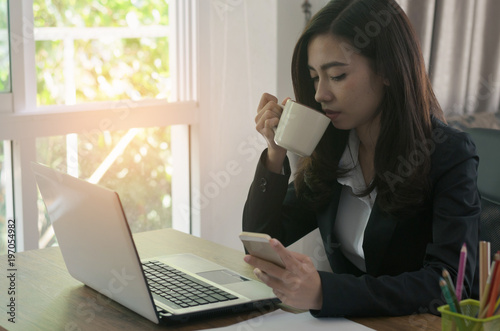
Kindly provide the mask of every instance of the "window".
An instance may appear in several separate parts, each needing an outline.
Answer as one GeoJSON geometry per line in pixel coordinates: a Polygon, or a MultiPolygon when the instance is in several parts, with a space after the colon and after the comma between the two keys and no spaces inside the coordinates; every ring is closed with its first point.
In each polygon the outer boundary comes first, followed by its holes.
{"type": "Polygon", "coordinates": [[[10,57],[9,44],[8,21],[8,6],[7,0],[0,0],[0,93],[5,92],[10,92],[11,88],[10,83],[10,57]]]}
{"type": "MultiPolygon", "coordinates": [[[[37,161],[41,163],[96,184],[102,185],[119,193],[132,232],[137,232],[172,227],[172,192],[171,181],[173,170],[171,150],[171,131],[169,126],[162,128],[149,128],[114,131],[106,131],[91,137],[73,134],[62,136],[44,137],[36,139],[37,161]]],[[[47,247],[55,243],[52,228],[47,218],[43,200],[38,199],[40,236],[39,247],[47,247]]]]}
{"type": "Polygon", "coordinates": [[[114,190],[120,194],[132,232],[171,227],[190,232],[189,125],[196,122],[197,114],[195,70],[183,70],[186,62],[194,63],[195,54],[193,44],[195,29],[193,25],[194,1],[176,0],[112,1],[99,0],[51,1],[34,0],[30,1],[10,1],[11,32],[11,44],[16,46],[16,56],[12,56],[12,108],[6,113],[0,115],[0,139],[12,140],[13,165],[7,177],[15,177],[14,215],[17,226],[19,250],[50,246],[56,243],[44,206],[39,196],[30,168],[30,162],[36,161],[114,190]]]}
{"type": "MultiPolygon", "coordinates": [[[[138,100],[146,98],[170,99],[168,6],[168,2],[164,0],[154,0],[138,2],[124,2],[108,1],[104,5],[96,1],[79,0],[68,6],[63,3],[49,5],[46,1],[34,0],[35,34],[36,49],[37,105],[72,105],[80,103],[115,100],[138,100]]],[[[37,138],[37,161],[117,191],[120,195],[133,232],[162,228],[172,226],[171,198],[171,160],[170,127],[160,128],[135,128],[124,131],[105,131],[87,135],[71,134],[64,136],[37,138]]],[[[39,209],[40,247],[45,247],[55,241],[43,204],[39,198],[39,209]]]]}
{"type": "Polygon", "coordinates": [[[162,0],[134,1],[92,1],[82,0],[72,1],[70,6],[68,1],[48,2],[44,0],[34,0],[37,84],[37,105],[72,104],[93,101],[126,100],[137,100],[145,98],[169,99],[170,95],[169,48],[168,1],[162,0]]]}
{"type": "Polygon", "coordinates": [[[0,0],[0,113],[8,111],[11,109],[11,93],[10,55],[9,32],[9,25],[8,2],[7,0],[0,0]]]}

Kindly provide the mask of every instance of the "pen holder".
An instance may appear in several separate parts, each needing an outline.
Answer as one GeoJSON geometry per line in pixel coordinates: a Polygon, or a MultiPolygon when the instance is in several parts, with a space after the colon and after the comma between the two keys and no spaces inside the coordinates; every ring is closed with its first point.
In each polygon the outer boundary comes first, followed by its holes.
{"type": "Polygon", "coordinates": [[[440,306],[437,310],[441,313],[442,321],[442,331],[496,331],[500,330],[500,315],[495,315],[491,317],[479,319],[476,317],[479,309],[479,301],[470,299],[460,301],[460,306],[463,314],[454,313],[449,310],[449,305],[440,306]]]}

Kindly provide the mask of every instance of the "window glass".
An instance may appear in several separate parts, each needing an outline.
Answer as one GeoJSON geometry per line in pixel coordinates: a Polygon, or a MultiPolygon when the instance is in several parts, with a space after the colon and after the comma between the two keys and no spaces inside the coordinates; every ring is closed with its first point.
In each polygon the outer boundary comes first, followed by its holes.
{"type": "Polygon", "coordinates": [[[170,76],[168,55],[169,51],[168,0],[142,0],[132,1],[90,0],[56,1],[34,0],[37,84],[37,105],[72,104],[96,101],[123,100],[137,100],[151,98],[166,99],[170,98],[170,76]]]}
{"type": "MultiPolygon", "coordinates": [[[[105,131],[98,134],[58,136],[46,137],[37,139],[37,161],[51,167],[116,191],[120,196],[132,232],[137,232],[172,227],[172,204],[171,181],[172,171],[171,140],[170,127],[162,128],[131,129],[126,131],[109,132],[105,131]]],[[[48,219],[43,201],[39,198],[39,210],[40,248],[51,246],[56,242],[48,219]]]]}
{"type": "Polygon", "coordinates": [[[8,19],[8,0],[0,0],[0,92],[11,92],[10,73],[10,59],[9,42],[8,19]]]}

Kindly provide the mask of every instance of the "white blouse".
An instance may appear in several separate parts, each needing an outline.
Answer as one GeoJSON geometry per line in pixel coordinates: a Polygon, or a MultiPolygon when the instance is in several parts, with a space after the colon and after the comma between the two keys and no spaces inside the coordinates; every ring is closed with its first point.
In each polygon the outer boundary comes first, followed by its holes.
{"type": "Polygon", "coordinates": [[[344,169],[351,169],[345,177],[336,180],[343,185],[338,208],[337,215],[334,227],[334,233],[340,244],[340,248],[345,256],[357,267],[362,271],[366,271],[363,247],[364,232],[376,197],[376,190],[372,191],[369,196],[360,197],[354,196],[367,188],[364,179],[362,171],[358,161],[358,154],[360,141],[354,129],[350,131],[348,143],[339,163],[340,167],[344,169]]]}

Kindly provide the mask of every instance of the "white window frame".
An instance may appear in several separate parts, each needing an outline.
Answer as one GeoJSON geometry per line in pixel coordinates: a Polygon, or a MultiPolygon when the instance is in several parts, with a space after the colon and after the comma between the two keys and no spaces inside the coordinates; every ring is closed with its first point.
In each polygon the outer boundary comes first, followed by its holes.
{"type": "Polygon", "coordinates": [[[13,108],[12,97],[12,93],[10,92],[2,92],[4,93],[0,93],[0,114],[3,113],[7,113],[11,112],[13,108]]]}
{"type": "Polygon", "coordinates": [[[190,173],[186,161],[178,165],[175,160],[189,158],[189,127],[198,122],[198,113],[196,69],[196,0],[171,0],[169,5],[171,37],[174,41],[170,43],[170,63],[174,100],[149,100],[88,103],[69,106],[36,106],[36,81],[33,0],[10,0],[9,5],[10,25],[12,93],[4,93],[0,99],[0,140],[12,140],[12,165],[14,188],[14,215],[6,215],[16,220],[17,238],[17,250],[20,251],[38,248],[39,237],[37,199],[37,187],[31,171],[31,162],[36,160],[36,138],[74,133],[83,134],[91,132],[111,130],[124,130],[139,127],[152,127],[176,125],[181,124],[172,128],[172,150],[174,162],[175,179],[172,183],[172,194],[175,198],[173,209],[173,227],[182,231],[190,233],[198,231],[191,228],[190,185],[190,173]]]}

